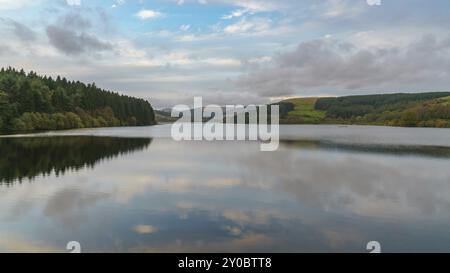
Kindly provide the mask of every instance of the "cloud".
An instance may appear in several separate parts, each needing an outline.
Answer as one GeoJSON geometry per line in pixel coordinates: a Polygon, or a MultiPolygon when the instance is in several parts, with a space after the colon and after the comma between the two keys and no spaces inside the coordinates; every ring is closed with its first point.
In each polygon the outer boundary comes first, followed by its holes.
{"type": "Polygon", "coordinates": [[[286,0],[282,1],[276,0],[171,0],[175,2],[180,5],[187,3],[196,3],[204,5],[211,4],[216,4],[233,6],[239,8],[247,10],[253,12],[264,12],[280,10],[296,4],[302,1],[294,0],[286,0]]]}
{"type": "Polygon", "coordinates": [[[100,40],[94,36],[84,33],[78,33],[74,31],[54,25],[47,26],[46,32],[50,42],[53,46],[62,52],[68,55],[78,55],[82,53],[93,53],[112,49],[112,45],[106,42],[100,40]]]}
{"type": "Polygon", "coordinates": [[[262,18],[256,18],[248,19],[244,17],[239,21],[237,23],[226,26],[223,30],[225,33],[230,34],[254,34],[261,33],[270,29],[271,27],[271,21],[270,19],[262,18]]]}
{"type": "Polygon", "coordinates": [[[239,66],[243,63],[241,61],[237,59],[227,58],[208,58],[200,61],[202,62],[210,65],[221,66],[239,66]]]}
{"type": "Polygon", "coordinates": [[[116,8],[120,6],[121,6],[127,2],[124,0],[116,0],[115,3],[110,7],[112,8],[116,8]]]}
{"type": "MultiPolygon", "coordinates": [[[[220,0],[215,2],[220,2],[237,6],[244,8],[247,10],[255,12],[273,11],[279,9],[282,5],[283,7],[282,1],[266,0],[220,0]]],[[[290,0],[286,1],[290,3],[290,0]]]]}
{"type": "Polygon", "coordinates": [[[141,10],[135,15],[138,17],[142,20],[146,20],[155,18],[163,16],[163,14],[157,11],[150,10],[146,9],[142,10],[141,10]]]}
{"type": "Polygon", "coordinates": [[[0,0],[0,10],[4,10],[19,9],[29,5],[34,5],[39,3],[40,2],[42,1],[38,0],[34,1],[26,0],[0,0]]]}
{"type": "Polygon", "coordinates": [[[0,49],[4,62],[14,66],[39,71],[43,74],[63,74],[74,79],[96,82],[103,87],[146,98],[163,107],[182,101],[192,102],[193,94],[204,96],[219,104],[240,102],[251,103],[265,102],[281,94],[310,95],[348,94],[399,91],[410,91],[410,87],[425,90],[449,89],[450,77],[446,80],[447,72],[443,70],[449,57],[443,53],[431,52],[429,64],[419,50],[414,57],[412,40],[416,40],[425,33],[434,33],[436,43],[442,43],[450,23],[444,1],[415,1],[414,6],[384,1],[381,6],[370,7],[365,0],[304,0],[209,0],[199,7],[199,0],[168,0],[155,7],[141,5],[136,9],[119,5],[124,0],[112,0],[101,7],[91,1],[80,1],[81,6],[68,6],[66,0],[51,1],[42,0],[43,5],[27,5],[36,1],[0,0],[0,9],[22,6],[23,10],[7,11],[17,24],[2,23],[0,49]],[[176,3],[195,7],[216,14],[203,25],[191,20],[192,8],[176,8],[176,3]],[[288,68],[281,56],[302,56],[302,50],[311,52],[310,61],[306,57],[288,68]],[[158,24],[152,21],[164,17],[171,8],[177,9],[177,16],[171,17],[172,24],[158,24]],[[91,58],[81,64],[80,57],[102,54],[102,58],[91,58]],[[314,48],[316,39],[329,36],[314,48]],[[426,64],[427,69],[419,69],[421,62],[426,64]],[[177,56],[177,51],[183,51],[184,56],[177,56]],[[401,18],[396,15],[404,13],[408,15],[401,18]],[[110,9],[113,2],[118,9],[110,9]]]}
{"type": "Polygon", "coordinates": [[[9,46],[4,45],[0,44],[0,56],[6,55],[7,54],[11,54],[13,52],[9,46]]]}
{"type": "Polygon", "coordinates": [[[191,26],[189,25],[184,24],[186,25],[181,25],[179,29],[182,31],[188,31],[189,30],[191,26]]]}
{"type": "Polygon", "coordinates": [[[28,43],[36,40],[37,36],[35,32],[27,26],[14,20],[12,20],[0,19],[2,21],[3,21],[10,26],[11,30],[14,34],[20,40],[25,43],[28,43]]]}
{"type": "Polygon", "coordinates": [[[247,13],[249,13],[249,10],[247,9],[239,9],[234,11],[229,14],[223,16],[222,19],[226,20],[231,19],[236,17],[240,17],[246,14],[247,13]]]}
{"type": "MultiPolygon", "coordinates": [[[[328,0],[323,3],[322,9],[323,8],[322,16],[328,18],[345,17],[349,17],[354,16],[363,12],[366,7],[360,2],[355,3],[355,1],[341,0],[328,0]]],[[[375,0],[367,0],[370,1],[377,1],[375,0]]]]}
{"type": "Polygon", "coordinates": [[[58,23],[60,24],[66,28],[69,28],[75,30],[82,30],[86,29],[91,28],[92,24],[90,20],[86,19],[81,13],[77,11],[78,12],[72,12],[67,14],[60,18],[60,22],[58,23]]]}
{"type": "Polygon", "coordinates": [[[295,50],[279,54],[267,65],[260,69],[239,78],[236,83],[239,87],[266,96],[277,96],[292,95],[304,90],[344,90],[348,91],[378,87],[387,87],[391,88],[398,86],[405,88],[414,86],[418,84],[436,84],[441,83],[442,86],[448,86],[450,75],[450,38],[444,39],[438,39],[432,35],[427,35],[420,39],[404,47],[385,49],[374,48],[376,49],[360,48],[355,44],[331,39],[322,39],[300,43],[295,50]]]}
{"type": "Polygon", "coordinates": [[[81,4],[81,0],[66,0],[66,3],[70,6],[80,6],[81,4]]]}
{"type": "Polygon", "coordinates": [[[374,6],[376,5],[378,6],[382,4],[382,1],[380,0],[366,0],[368,5],[370,6],[374,6]]]}

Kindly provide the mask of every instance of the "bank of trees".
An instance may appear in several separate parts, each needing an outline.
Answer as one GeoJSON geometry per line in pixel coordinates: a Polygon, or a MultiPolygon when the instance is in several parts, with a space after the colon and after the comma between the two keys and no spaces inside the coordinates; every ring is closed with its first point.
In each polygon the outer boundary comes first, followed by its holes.
{"type": "Polygon", "coordinates": [[[415,106],[419,103],[439,98],[450,96],[450,92],[434,92],[430,93],[425,93],[405,94],[407,93],[393,94],[367,95],[361,96],[353,96],[333,98],[321,98],[317,100],[315,107],[318,110],[323,110],[327,112],[327,117],[336,118],[348,119],[353,117],[362,116],[369,114],[380,114],[389,111],[395,111],[407,109],[415,106]]]}
{"type": "Polygon", "coordinates": [[[138,126],[151,125],[155,123],[154,113],[150,103],[144,100],[122,95],[101,89],[92,84],[87,84],[68,80],[59,76],[55,79],[44,76],[38,76],[35,72],[26,73],[22,70],[18,71],[12,68],[0,69],[0,133],[22,131],[45,130],[80,128],[91,127],[127,126],[138,126]]]}
{"type": "Polygon", "coordinates": [[[340,97],[334,98],[296,98],[283,101],[279,103],[280,107],[280,123],[285,124],[346,124],[369,125],[397,126],[408,127],[429,127],[450,128],[450,92],[432,92],[430,93],[417,93],[409,94],[405,93],[340,97]]]}
{"type": "Polygon", "coordinates": [[[344,97],[334,98],[322,98],[317,100],[315,107],[317,110],[326,111],[325,123],[366,124],[413,127],[450,127],[450,92],[434,92],[432,93],[402,94],[392,94],[344,97]]]}

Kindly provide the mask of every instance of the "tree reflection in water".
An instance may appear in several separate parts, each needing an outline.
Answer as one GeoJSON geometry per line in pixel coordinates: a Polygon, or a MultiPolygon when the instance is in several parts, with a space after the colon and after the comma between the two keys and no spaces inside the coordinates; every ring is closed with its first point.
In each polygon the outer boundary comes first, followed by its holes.
{"type": "Polygon", "coordinates": [[[34,137],[12,138],[0,138],[0,149],[1,153],[0,162],[0,185],[6,185],[10,186],[16,183],[21,183],[26,179],[31,180],[36,177],[42,175],[46,176],[55,173],[57,177],[68,171],[74,171],[89,167],[92,168],[103,159],[111,159],[129,153],[145,149],[151,144],[152,139],[148,138],[123,138],[107,137],[85,136],[64,136],[62,137],[34,137]]]}

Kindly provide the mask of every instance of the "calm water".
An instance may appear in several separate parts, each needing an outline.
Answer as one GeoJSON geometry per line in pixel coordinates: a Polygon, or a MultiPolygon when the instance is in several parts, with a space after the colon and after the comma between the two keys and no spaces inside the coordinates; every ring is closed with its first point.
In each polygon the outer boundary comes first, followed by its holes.
{"type": "Polygon", "coordinates": [[[412,251],[417,252],[450,252],[450,129],[417,129],[341,126],[282,126],[281,131],[284,140],[277,152],[262,153],[258,142],[174,142],[169,138],[170,125],[139,128],[118,128],[68,131],[0,139],[0,251],[39,252],[64,252],[67,241],[79,241],[84,252],[365,252],[367,241],[379,241],[384,252],[412,251]]]}

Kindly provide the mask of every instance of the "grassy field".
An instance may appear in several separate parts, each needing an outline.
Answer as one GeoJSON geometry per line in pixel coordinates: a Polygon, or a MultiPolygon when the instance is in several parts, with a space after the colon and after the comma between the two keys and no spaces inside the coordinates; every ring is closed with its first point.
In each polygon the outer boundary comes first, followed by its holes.
{"type": "Polygon", "coordinates": [[[437,99],[439,104],[446,106],[450,106],[450,96],[446,97],[438,99],[437,99]]]}
{"type": "Polygon", "coordinates": [[[318,99],[319,98],[297,98],[293,99],[282,101],[286,103],[291,103],[295,106],[294,110],[288,113],[285,117],[281,119],[280,123],[291,124],[315,124],[322,123],[326,115],[326,111],[315,110],[315,105],[318,99]]]}

